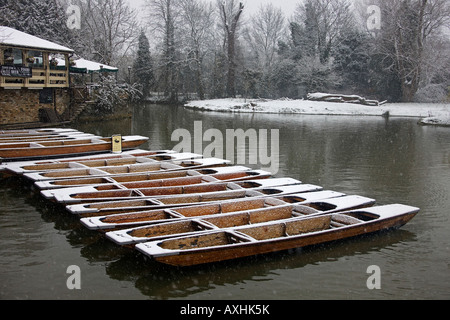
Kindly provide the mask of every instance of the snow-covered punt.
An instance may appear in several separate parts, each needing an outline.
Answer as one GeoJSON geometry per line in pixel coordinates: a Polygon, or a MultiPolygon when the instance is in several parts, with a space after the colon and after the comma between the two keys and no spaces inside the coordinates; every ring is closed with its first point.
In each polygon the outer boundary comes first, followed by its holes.
{"type": "Polygon", "coordinates": [[[132,149],[123,151],[120,153],[112,153],[114,152],[80,156],[60,158],[37,160],[25,161],[9,162],[7,168],[12,174],[21,175],[34,172],[45,172],[59,170],[63,170],[73,168],[77,168],[85,166],[88,167],[98,167],[125,164],[127,160],[143,157],[148,157],[160,154],[170,153],[170,150],[152,150],[132,149]]]}
{"type": "Polygon", "coordinates": [[[35,172],[39,173],[61,171],[78,168],[95,168],[128,165],[133,165],[154,160],[158,161],[200,158],[203,156],[190,153],[175,153],[171,151],[163,150],[152,150],[141,152],[134,150],[130,150],[130,152],[125,152],[114,157],[97,158],[91,158],[66,161],[61,160],[53,162],[47,161],[23,162],[19,162],[10,166],[10,170],[17,174],[25,174],[35,172]]]}
{"type": "Polygon", "coordinates": [[[89,167],[82,165],[78,165],[78,168],[71,168],[60,170],[54,170],[38,172],[25,173],[23,176],[35,182],[42,181],[47,181],[59,179],[74,179],[93,178],[107,177],[113,175],[121,175],[122,177],[131,176],[138,173],[165,171],[173,171],[212,167],[228,165],[230,161],[225,159],[216,158],[196,159],[188,159],[159,161],[148,157],[140,157],[136,164],[114,165],[95,167],[89,167]]]}
{"type": "Polygon", "coordinates": [[[286,250],[340,240],[393,228],[398,228],[407,223],[419,212],[419,208],[398,204],[359,209],[337,213],[320,215],[307,218],[302,217],[235,228],[231,230],[217,230],[194,235],[142,243],[135,246],[139,251],[161,263],[178,266],[190,266],[286,250]]]}
{"type": "MultiPolygon", "coordinates": [[[[104,138],[91,138],[71,140],[60,140],[39,142],[8,143],[0,144],[0,157],[4,161],[21,161],[33,159],[56,157],[93,153],[112,151],[112,137],[106,137],[104,138]]],[[[135,148],[148,141],[148,137],[137,136],[126,136],[122,137],[122,149],[130,149],[135,148]]]]}
{"type": "Polygon", "coordinates": [[[59,194],[56,190],[52,191],[56,202],[67,204],[100,202],[111,201],[121,201],[141,198],[164,197],[169,197],[181,195],[198,194],[212,192],[223,192],[235,190],[243,188],[248,189],[263,188],[290,185],[301,184],[299,180],[288,178],[248,180],[229,182],[219,180],[211,176],[204,176],[199,179],[195,177],[181,180],[175,179],[179,183],[171,186],[139,188],[119,188],[114,190],[98,191],[89,187],[81,187],[73,191],[73,189],[61,189],[59,194]]]}
{"type": "Polygon", "coordinates": [[[244,226],[255,225],[271,221],[284,220],[304,216],[309,216],[336,212],[373,206],[375,200],[359,196],[344,196],[346,197],[334,198],[329,200],[325,199],[319,202],[305,203],[301,205],[289,204],[279,200],[275,199],[271,199],[271,204],[263,208],[245,211],[241,210],[226,214],[215,216],[200,217],[196,219],[175,219],[176,221],[150,225],[124,230],[108,232],[106,235],[109,239],[120,245],[131,246],[137,243],[159,240],[166,238],[178,236],[185,236],[212,230],[231,230],[244,226]],[[320,208],[320,210],[314,209],[314,207],[320,208]]]}
{"type": "MultiPolygon", "coordinates": [[[[66,208],[71,213],[84,217],[104,216],[108,215],[131,212],[145,211],[157,209],[196,205],[204,203],[210,203],[231,200],[237,201],[238,199],[262,197],[279,196],[290,194],[306,192],[310,192],[322,190],[322,187],[313,185],[303,184],[295,184],[291,185],[285,185],[269,187],[245,188],[235,185],[236,189],[230,190],[214,191],[187,195],[183,194],[181,195],[154,197],[144,197],[134,200],[110,201],[94,203],[67,205],[66,208]]],[[[231,187],[230,183],[227,187],[231,187]]]]}
{"type": "Polygon", "coordinates": [[[171,172],[167,178],[156,177],[150,180],[149,175],[142,175],[142,180],[119,183],[117,182],[105,184],[94,184],[76,187],[55,189],[42,190],[41,193],[46,199],[56,199],[62,202],[66,203],[89,202],[88,198],[95,200],[104,197],[107,199],[114,198],[115,191],[135,190],[147,188],[172,187],[178,187],[203,183],[225,181],[229,182],[260,179],[265,179],[271,177],[271,173],[261,170],[250,170],[249,168],[236,166],[237,167],[229,167],[215,168],[211,173],[203,174],[193,170],[176,172],[171,172]],[[171,173],[179,175],[170,177],[171,173]]]}
{"type": "MultiPolygon", "coordinates": [[[[305,185],[301,185],[297,191],[302,192],[292,195],[292,198],[276,197],[256,197],[240,198],[220,201],[213,203],[192,205],[187,207],[174,207],[170,209],[161,209],[110,215],[82,218],[81,221],[86,227],[92,230],[118,230],[156,223],[173,222],[179,220],[210,217],[223,215],[234,212],[241,211],[259,209],[281,203],[295,203],[295,204],[312,202],[320,200],[346,196],[342,193],[328,190],[322,191],[317,191],[317,186],[305,185]],[[288,202],[284,201],[288,198],[288,202]]],[[[289,190],[283,189],[287,192],[289,190]]]]}

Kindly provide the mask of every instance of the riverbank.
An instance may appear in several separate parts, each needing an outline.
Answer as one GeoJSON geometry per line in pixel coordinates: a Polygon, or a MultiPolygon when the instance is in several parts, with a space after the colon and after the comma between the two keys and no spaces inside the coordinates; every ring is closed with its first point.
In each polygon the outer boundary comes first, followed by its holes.
{"type": "Polygon", "coordinates": [[[240,113],[273,113],[296,114],[319,115],[340,115],[371,116],[398,117],[415,117],[420,118],[419,123],[426,125],[437,125],[450,126],[450,103],[435,104],[427,103],[388,103],[378,106],[369,106],[350,103],[324,102],[320,101],[301,100],[281,99],[277,100],[257,99],[215,99],[213,100],[191,101],[183,105],[187,108],[208,111],[240,113]]]}

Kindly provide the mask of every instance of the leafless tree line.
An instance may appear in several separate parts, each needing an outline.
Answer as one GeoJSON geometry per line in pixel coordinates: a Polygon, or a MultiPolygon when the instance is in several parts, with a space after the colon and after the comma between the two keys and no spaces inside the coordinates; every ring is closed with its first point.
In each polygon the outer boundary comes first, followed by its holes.
{"type": "Polygon", "coordinates": [[[115,64],[126,70],[135,58],[137,40],[143,29],[151,44],[151,54],[154,59],[155,86],[152,90],[165,92],[169,100],[175,101],[180,94],[195,92],[201,99],[208,97],[231,97],[242,95],[272,98],[287,95],[294,98],[302,95],[298,88],[306,90],[349,90],[349,74],[359,72],[358,79],[364,79],[365,87],[350,88],[384,95],[380,88],[396,88],[397,100],[412,101],[420,89],[434,83],[449,87],[449,60],[450,0],[299,0],[297,10],[290,16],[285,15],[278,4],[262,5],[256,13],[247,12],[245,1],[233,0],[146,0],[141,10],[147,13],[142,21],[138,21],[137,11],[131,9],[125,0],[71,0],[82,8],[82,49],[92,58],[108,64],[115,64]],[[380,29],[373,35],[366,27],[368,5],[377,5],[380,9],[380,29]]]}

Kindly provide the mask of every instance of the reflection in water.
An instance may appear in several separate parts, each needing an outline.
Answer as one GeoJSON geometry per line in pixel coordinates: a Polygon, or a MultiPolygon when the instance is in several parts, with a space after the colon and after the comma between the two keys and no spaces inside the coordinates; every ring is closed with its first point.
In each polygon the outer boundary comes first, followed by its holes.
{"type": "Polygon", "coordinates": [[[290,250],[286,252],[282,252],[207,265],[181,269],[164,266],[138,255],[133,254],[125,255],[120,259],[108,265],[107,270],[108,275],[115,279],[135,281],[137,288],[145,295],[155,299],[164,299],[187,298],[195,294],[199,294],[220,286],[238,285],[248,282],[267,282],[271,290],[265,298],[278,298],[273,292],[280,292],[280,299],[288,299],[283,294],[283,288],[270,285],[271,281],[276,279],[286,270],[294,270],[303,268],[309,265],[319,265],[323,263],[335,261],[350,255],[362,255],[377,252],[382,248],[388,247],[400,242],[414,242],[414,235],[406,230],[393,233],[376,235],[369,237],[360,237],[352,242],[346,241],[300,249],[290,250]]]}
{"type": "MultiPolygon", "coordinates": [[[[423,127],[416,125],[417,119],[386,119],[375,117],[348,117],[211,113],[187,110],[175,107],[151,105],[137,107],[132,121],[113,121],[77,124],[76,129],[104,136],[120,133],[149,136],[150,142],[142,148],[151,149],[171,149],[178,143],[170,140],[174,130],[182,128],[192,131],[195,121],[202,121],[203,130],[217,129],[225,134],[226,129],[278,129],[280,134],[279,147],[280,170],[276,176],[294,178],[332,190],[376,198],[379,204],[402,203],[421,207],[419,215],[403,229],[329,244],[185,269],[178,269],[152,262],[137,252],[118,247],[98,233],[90,231],[81,226],[77,217],[72,216],[62,208],[48,203],[25,187],[11,180],[0,182],[0,294],[0,298],[137,299],[354,299],[372,299],[449,298],[450,268],[449,218],[450,206],[450,130],[446,128],[423,127]],[[80,265],[82,272],[82,291],[70,292],[64,284],[67,278],[66,267],[72,264],[80,265]],[[367,268],[371,265],[379,265],[382,271],[382,290],[367,290],[367,268]]],[[[235,157],[240,152],[256,152],[252,145],[247,145],[245,150],[235,150],[235,157]]],[[[249,166],[260,169],[261,163],[249,166]]],[[[201,149],[211,142],[202,142],[201,149]]]]}

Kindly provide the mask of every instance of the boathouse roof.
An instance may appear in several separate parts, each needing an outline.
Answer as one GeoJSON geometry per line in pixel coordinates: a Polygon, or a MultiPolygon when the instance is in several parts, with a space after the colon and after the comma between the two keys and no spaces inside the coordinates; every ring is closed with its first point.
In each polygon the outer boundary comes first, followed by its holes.
{"type": "MultiPolygon", "coordinates": [[[[118,72],[118,68],[107,65],[92,61],[87,60],[82,58],[78,58],[78,59],[73,60],[73,65],[70,66],[70,68],[71,72],[80,73],[85,73],[106,72],[118,72]]],[[[65,60],[63,59],[57,59],[58,63],[58,67],[64,67],[65,65],[65,60]]]]}
{"type": "Polygon", "coordinates": [[[48,51],[52,51],[66,53],[70,53],[75,52],[71,49],[66,47],[44,39],[25,33],[9,27],[4,26],[0,26],[0,45],[15,47],[24,48],[36,49],[48,51]]]}

